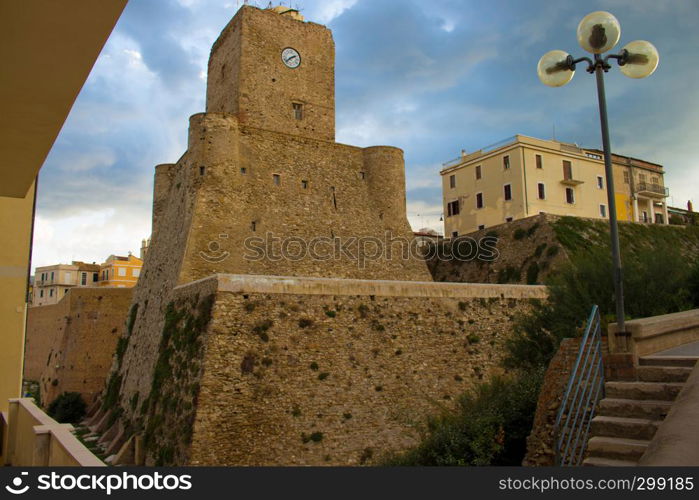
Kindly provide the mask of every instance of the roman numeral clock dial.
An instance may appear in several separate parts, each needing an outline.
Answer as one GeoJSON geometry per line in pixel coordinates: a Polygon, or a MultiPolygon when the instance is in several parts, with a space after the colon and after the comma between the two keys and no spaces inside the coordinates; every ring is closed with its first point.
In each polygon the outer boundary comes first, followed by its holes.
{"type": "Polygon", "coordinates": [[[301,57],[298,51],[293,48],[289,47],[282,50],[281,56],[283,63],[288,67],[293,69],[298,67],[301,62],[301,57]]]}

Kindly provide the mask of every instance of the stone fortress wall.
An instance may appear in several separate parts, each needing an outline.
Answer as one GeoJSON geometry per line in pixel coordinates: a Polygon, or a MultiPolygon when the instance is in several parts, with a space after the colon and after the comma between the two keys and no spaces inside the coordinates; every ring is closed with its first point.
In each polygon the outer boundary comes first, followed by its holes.
{"type": "Polygon", "coordinates": [[[26,338],[24,379],[39,381],[41,404],[46,407],[58,396],[64,392],[80,392],[88,404],[103,389],[106,375],[111,364],[117,341],[122,331],[126,315],[131,302],[133,289],[127,288],[96,288],[83,287],[70,289],[59,303],[53,305],[30,307],[28,313],[26,338]]]}
{"type": "Polygon", "coordinates": [[[360,465],[378,461],[386,452],[402,450],[418,442],[428,416],[454,406],[457,396],[497,371],[514,316],[528,310],[531,300],[546,298],[546,288],[511,285],[465,285],[441,283],[229,275],[219,275],[176,287],[167,312],[158,357],[151,384],[135,397],[146,404],[144,432],[147,465],[189,464],[202,465],[360,465]]]}

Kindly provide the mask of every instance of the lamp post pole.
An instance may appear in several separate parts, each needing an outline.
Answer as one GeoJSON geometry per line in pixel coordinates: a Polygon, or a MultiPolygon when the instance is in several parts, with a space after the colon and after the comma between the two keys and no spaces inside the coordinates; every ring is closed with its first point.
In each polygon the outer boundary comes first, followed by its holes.
{"type": "Polygon", "coordinates": [[[599,54],[595,54],[595,68],[598,96],[605,170],[609,217],[615,299],[617,325],[619,334],[625,335],[625,320],[623,286],[623,276],[621,264],[620,249],[613,172],[612,166],[610,141],[604,81],[605,63],[599,54]]]}
{"type": "Polygon", "coordinates": [[[540,80],[546,85],[553,87],[561,87],[571,81],[578,63],[587,62],[587,73],[595,73],[596,77],[604,159],[610,230],[617,327],[617,335],[626,338],[622,268],[621,263],[614,181],[604,81],[604,73],[610,69],[609,59],[616,59],[623,74],[631,78],[644,78],[652,74],[657,67],[659,59],[658,51],[650,42],[639,40],[630,42],[617,54],[601,55],[614,47],[620,39],[621,28],[616,18],[608,12],[598,11],[589,14],[582,19],[577,28],[578,42],[583,49],[594,55],[594,61],[588,57],[575,58],[566,52],[559,50],[548,51],[539,61],[537,69],[540,80]]]}

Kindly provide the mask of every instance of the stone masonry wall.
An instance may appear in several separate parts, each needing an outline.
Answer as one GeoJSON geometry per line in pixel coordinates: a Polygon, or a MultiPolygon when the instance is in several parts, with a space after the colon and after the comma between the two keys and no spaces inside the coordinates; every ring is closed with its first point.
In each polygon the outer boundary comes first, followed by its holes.
{"type": "Polygon", "coordinates": [[[206,112],[234,113],[241,124],[263,129],[331,141],[335,140],[335,77],[334,68],[335,48],[331,31],[324,26],[310,22],[303,22],[270,11],[244,5],[222,32],[212,48],[208,69],[206,112]],[[292,47],[300,53],[301,64],[293,69],[285,66],[281,59],[281,51],[288,47],[292,47]],[[293,102],[303,104],[303,120],[297,120],[293,114],[293,102]]]}
{"type": "Polygon", "coordinates": [[[69,300],[62,300],[57,303],[50,305],[29,307],[27,315],[27,325],[25,337],[24,374],[24,380],[39,381],[49,362],[49,354],[62,336],[66,328],[69,315],[69,300]]]}
{"type": "Polygon", "coordinates": [[[134,290],[127,288],[74,288],[56,305],[29,308],[28,318],[25,378],[36,376],[40,382],[41,402],[45,407],[63,392],[79,392],[87,402],[92,401],[95,395],[103,389],[105,380],[110,367],[118,336],[123,326],[134,290]]]}
{"type": "MultiPolygon", "coordinates": [[[[428,266],[435,281],[483,283],[507,283],[538,284],[543,283],[547,275],[569,259],[567,252],[558,240],[551,224],[557,217],[550,215],[538,215],[477,231],[464,236],[471,237],[478,241],[485,237],[497,237],[496,247],[499,254],[497,259],[492,262],[474,259],[469,261],[449,260],[434,258],[428,260],[428,266]]],[[[449,247],[450,241],[442,243],[449,247]]],[[[467,255],[469,248],[465,246],[467,255]]]]}
{"type": "MultiPolygon", "coordinates": [[[[147,464],[244,465],[357,465],[370,463],[385,452],[404,449],[417,443],[427,417],[451,406],[457,396],[498,369],[503,343],[510,333],[512,316],[529,308],[529,299],[546,297],[543,287],[479,286],[464,285],[281,278],[253,276],[217,276],[177,288],[174,304],[184,330],[189,310],[193,326],[199,313],[193,312],[214,287],[217,291],[207,330],[195,335],[203,350],[192,358],[195,362],[157,387],[162,394],[174,394],[156,413],[166,424],[155,440],[150,437],[147,464]],[[183,435],[191,438],[191,447],[182,441],[183,435]],[[192,418],[193,430],[184,425],[192,418]]],[[[167,356],[178,359],[176,351],[167,356]]]]}
{"type": "Polygon", "coordinates": [[[523,466],[551,466],[555,465],[554,425],[563,396],[580,347],[580,338],[569,338],[562,341],[557,352],[549,363],[538,399],[536,411],[531,433],[527,439],[527,453],[523,461],[523,466]]]}

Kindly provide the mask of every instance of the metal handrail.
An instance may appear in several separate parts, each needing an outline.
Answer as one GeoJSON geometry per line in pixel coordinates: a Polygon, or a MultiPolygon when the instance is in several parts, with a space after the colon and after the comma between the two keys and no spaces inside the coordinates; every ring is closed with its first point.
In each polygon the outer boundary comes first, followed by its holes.
{"type": "Polygon", "coordinates": [[[592,419],[598,403],[604,396],[604,372],[602,360],[601,323],[598,306],[594,305],[590,314],[573,369],[564,393],[554,426],[555,454],[556,466],[576,466],[582,463],[587,445],[588,437],[592,419]]]}

